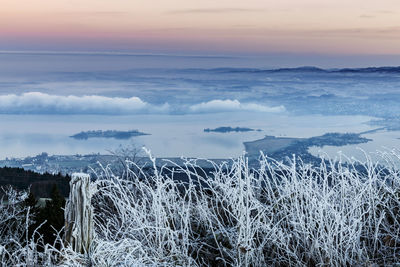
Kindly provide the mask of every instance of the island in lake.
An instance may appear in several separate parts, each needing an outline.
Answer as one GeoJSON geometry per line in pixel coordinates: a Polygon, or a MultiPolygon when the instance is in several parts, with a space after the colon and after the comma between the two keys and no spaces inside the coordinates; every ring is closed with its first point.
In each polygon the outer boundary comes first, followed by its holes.
{"type": "Polygon", "coordinates": [[[84,140],[86,140],[90,138],[105,138],[124,139],[128,139],[132,137],[138,136],[149,135],[149,134],[141,132],[137,130],[124,131],[110,130],[103,131],[101,130],[95,130],[91,131],[83,131],[74,135],[70,136],[71,137],[75,139],[84,140]]]}
{"type": "Polygon", "coordinates": [[[204,132],[216,132],[221,133],[238,132],[243,132],[258,131],[262,131],[259,129],[255,129],[243,127],[235,127],[235,128],[227,126],[228,127],[220,127],[213,129],[208,128],[204,129],[204,132]]]}

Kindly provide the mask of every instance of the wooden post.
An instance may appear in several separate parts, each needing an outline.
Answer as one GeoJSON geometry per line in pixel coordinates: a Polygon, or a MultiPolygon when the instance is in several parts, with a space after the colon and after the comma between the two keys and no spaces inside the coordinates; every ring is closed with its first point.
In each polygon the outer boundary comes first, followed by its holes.
{"type": "Polygon", "coordinates": [[[93,210],[91,204],[90,175],[80,173],[74,173],[70,182],[70,191],[69,198],[66,204],[65,211],[65,227],[64,242],[71,245],[74,251],[86,254],[89,250],[91,242],[93,239],[93,210]]]}

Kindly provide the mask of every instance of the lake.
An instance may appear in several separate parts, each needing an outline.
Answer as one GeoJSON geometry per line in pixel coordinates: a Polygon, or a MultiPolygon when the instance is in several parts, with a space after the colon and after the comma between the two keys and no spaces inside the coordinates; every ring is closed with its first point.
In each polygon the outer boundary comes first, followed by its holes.
{"type": "MultiPolygon", "coordinates": [[[[175,157],[230,158],[240,156],[244,149],[243,142],[260,139],[267,135],[297,137],[309,137],[321,135],[327,132],[361,132],[373,129],[374,128],[366,124],[371,118],[366,116],[331,116],[313,115],[293,116],[289,114],[264,114],[248,112],[230,112],[228,113],[180,115],[142,115],[120,116],[88,115],[0,115],[1,126],[0,137],[0,158],[33,156],[43,152],[51,154],[75,154],[106,153],[121,146],[134,145],[138,147],[145,146],[151,150],[156,157],[175,157]],[[72,135],[82,131],[95,130],[118,130],[123,131],[137,129],[150,135],[133,137],[127,140],[121,140],[110,138],[91,138],[87,140],[77,140],[70,137],[72,135]],[[216,128],[221,126],[244,127],[263,130],[262,131],[222,133],[204,132],[204,128],[216,128]]],[[[390,145],[390,138],[380,141],[383,136],[378,135],[376,141],[368,144],[372,147],[382,144],[390,145]]],[[[396,145],[400,141],[393,136],[392,144],[396,145]]]]}

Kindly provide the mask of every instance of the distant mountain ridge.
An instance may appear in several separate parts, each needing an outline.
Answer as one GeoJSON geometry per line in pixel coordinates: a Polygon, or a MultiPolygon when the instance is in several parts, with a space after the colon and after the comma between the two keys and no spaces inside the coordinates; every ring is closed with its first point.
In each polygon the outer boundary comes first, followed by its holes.
{"type": "Polygon", "coordinates": [[[249,68],[224,68],[202,69],[187,69],[187,71],[206,71],[226,73],[269,73],[290,72],[294,73],[299,72],[310,72],[310,73],[314,72],[323,73],[400,73],[400,66],[390,66],[376,67],[354,68],[339,68],[325,69],[312,66],[300,66],[302,67],[286,68],[267,69],[249,68]]]}
{"type": "Polygon", "coordinates": [[[346,68],[335,71],[336,72],[353,72],[366,73],[377,72],[396,73],[400,73],[400,66],[396,66],[398,67],[377,67],[359,68],[346,68]]]}

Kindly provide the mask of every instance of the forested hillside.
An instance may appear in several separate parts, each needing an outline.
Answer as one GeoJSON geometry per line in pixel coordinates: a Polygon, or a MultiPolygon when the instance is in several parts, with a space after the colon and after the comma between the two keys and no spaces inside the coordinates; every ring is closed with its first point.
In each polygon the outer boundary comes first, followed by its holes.
{"type": "MultiPolygon", "coordinates": [[[[5,187],[3,186],[9,185],[13,186],[16,190],[24,190],[30,187],[30,191],[36,196],[34,197],[46,198],[50,197],[51,192],[54,185],[56,185],[60,192],[64,197],[67,197],[69,193],[69,183],[70,177],[57,174],[56,175],[47,173],[41,174],[31,171],[18,168],[2,167],[4,168],[0,168],[0,187],[5,187]]],[[[0,190],[0,196],[3,194],[0,190]]]]}

